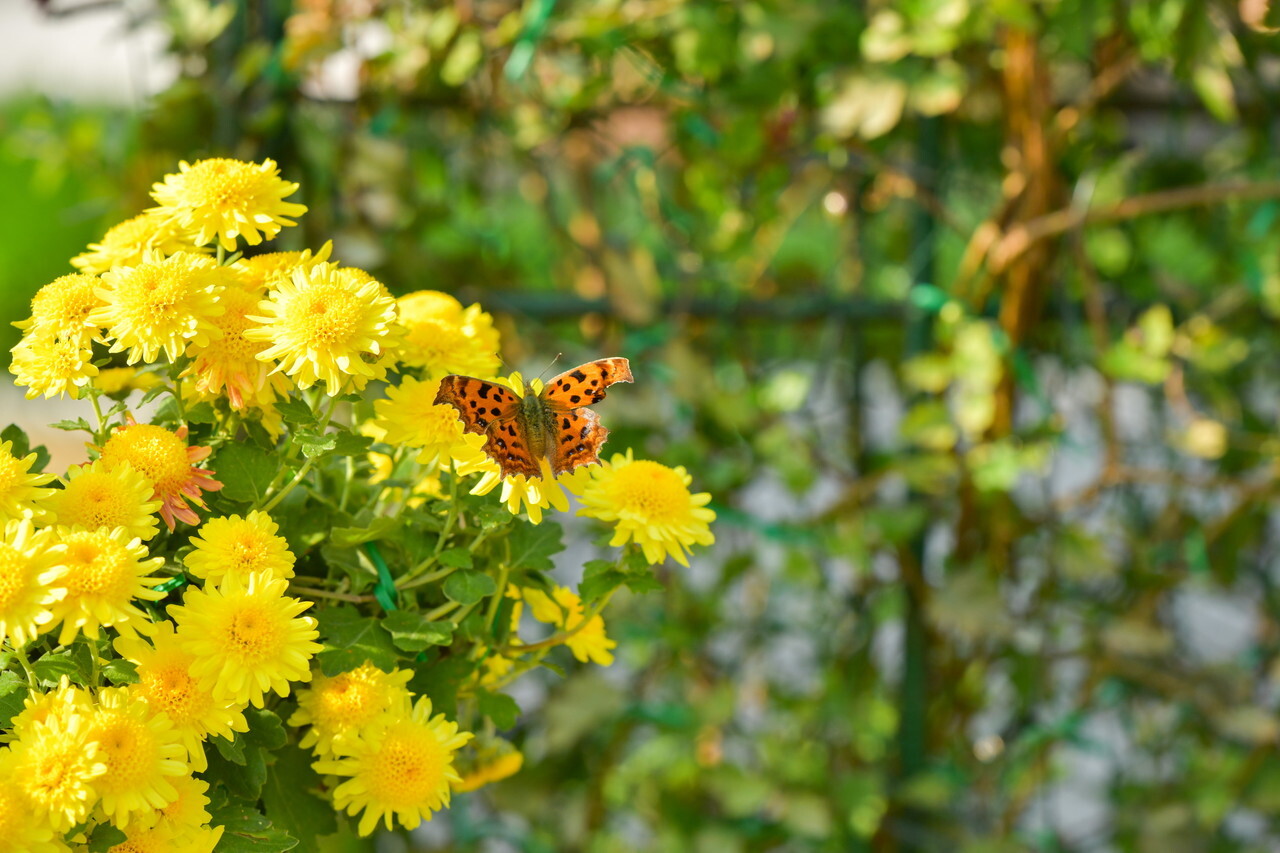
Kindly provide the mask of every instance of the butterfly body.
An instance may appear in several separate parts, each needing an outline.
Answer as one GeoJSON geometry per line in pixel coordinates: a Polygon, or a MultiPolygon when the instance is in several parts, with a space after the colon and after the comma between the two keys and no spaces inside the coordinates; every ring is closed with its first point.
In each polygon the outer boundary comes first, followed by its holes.
{"type": "Polygon", "coordinates": [[[522,397],[503,385],[472,377],[451,374],[442,379],[435,403],[451,405],[457,410],[466,432],[487,436],[483,450],[500,466],[503,478],[518,473],[530,478],[542,477],[541,460],[546,459],[555,475],[571,471],[580,465],[598,463],[598,453],[608,434],[595,412],[585,407],[604,398],[606,388],[614,383],[634,381],[626,358],[607,358],[581,365],[552,378],[539,394],[527,393],[522,397]]]}

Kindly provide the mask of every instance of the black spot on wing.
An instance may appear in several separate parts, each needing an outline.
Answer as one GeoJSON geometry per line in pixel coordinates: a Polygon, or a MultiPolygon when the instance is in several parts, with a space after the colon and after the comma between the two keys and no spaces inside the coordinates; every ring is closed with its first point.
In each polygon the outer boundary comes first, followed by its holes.
{"type": "Polygon", "coordinates": [[[581,401],[581,397],[578,395],[573,395],[569,398],[571,403],[577,404],[581,401]]]}
{"type": "Polygon", "coordinates": [[[569,375],[574,379],[579,382],[583,382],[586,378],[586,374],[579,370],[575,370],[569,375]]]}
{"type": "Polygon", "coordinates": [[[478,393],[481,398],[488,399],[489,392],[494,389],[494,386],[488,383],[481,382],[478,393]]]}

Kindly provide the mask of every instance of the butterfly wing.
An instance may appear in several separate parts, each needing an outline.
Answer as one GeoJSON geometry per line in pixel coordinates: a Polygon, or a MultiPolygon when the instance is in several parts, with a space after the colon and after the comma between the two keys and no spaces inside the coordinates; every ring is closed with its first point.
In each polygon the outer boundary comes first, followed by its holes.
{"type": "Polygon", "coordinates": [[[501,385],[476,378],[458,375],[448,375],[442,379],[434,403],[451,405],[459,414],[465,432],[486,435],[483,451],[500,466],[503,477],[519,473],[531,478],[541,476],[541,467],[531,454],[526,426],[521,415],[520,399],[512,390],[501,385]]]}
{"type": "Polygon", "coordinates": [[[514,418],[519,410],[519,397],[507,387],[473,377],[450,374],[442,379],[434,401],[437,405],[448,404],[456,409],[463,424],[465,433],[486,434],[492,423],[514,418]]]}
{"type": "Polygon", "coordinates": [[[555,475],[569,472],[582,465],[599,463],[598,453],[608,435],[608,430],[600,424],[598,415],[590,409],[581,408],[574,410],[554,413],[555,423],[555,442],[550,451],[552,470],[555,475]]]}
{"type": "Polygon", "coordinates": [[[618,382],[632,382],[633,378],[627,358],[613,357],[586,363],[556,376],[547,383],[541,395],[542,399],[552,411],[558,413],[565,412],[598,402],[605,397],[607,387],[618,382]]]}

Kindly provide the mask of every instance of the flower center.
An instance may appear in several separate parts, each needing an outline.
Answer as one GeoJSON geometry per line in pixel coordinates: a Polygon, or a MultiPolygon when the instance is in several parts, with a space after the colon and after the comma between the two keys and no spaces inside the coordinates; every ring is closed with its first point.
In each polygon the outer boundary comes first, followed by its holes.
{"type": "Polygon", "coordinates": [[[670,468],[649,460],[638,460],[617,470],[610,484],[610,498],[619,506],[655,522],[674,521],[688,510],[689,502],[688,492],[679,475],[670,468]]]}
{"type": "Polygon", "coordinates": [[[82,595],[100,595],[115,589],[127,576],[129,563],[128,554],[113,541],[86,541],[91,537],[98,540],[98,534],[88,532],[73,533],[65,540],[67,545],[66,562],[68,570],[59,583],[67,588],[71,596],[82,595]]]}
{"type": "Polygon", "coordinates": [[[344,287],[332,285],[320,285],[310,290],[284,319],[307,346],[331,346],[347,343],[359,326],[363,312],[360,305],[344,287]]]}
{"type": "Polygon", "coordinates": [[[99,750],[98,757],[107,765],[108,771],[97,784],[104,788],[118,790],[129,790],[148,777],[153,770],[156,747],[154,736],[142,722],[122,712],[106,711],[107,719],[99,725],[98,734],[99,750]]]}
{"type": "Polygon", "coordinates": [[[201,709],[200,694],[196,681],[189,672],[186,661],[152,669],[140,674],[139,682],[142,691],[153,705],[164,711],[175,724],[181,726],[200,714],[201,709]]]}
{"type": "Polygon", "coordinates": [[[190,476],[190,468],[186,444],[173,433],[161,427],[148,424],[132,424],[116,432],[103,448],[102,456],[108,467],[122,461],[127,461],[138,471],[151,480],[158,494],[165,495],[177,493],[190,476]]]}
{"type": "Polygon", "coordinates": [[[67,487],[59,516],[59,523],[69,526],[80,524],[91,530],[103,527],[126,526],[131,519],[126,509],[128,498],[111,476],[101,472],[91,472],[80,476],[67,487]]]}
{"type": "Polygon", "coordinates": [[[273,655],[279,644],[279,633],[277,624],[270,614],[251,604],[232,614],[225,633],[230,649],[240,661],[250,663],[266,659],[273,655]]]}
{"type": "Polygon", "coordinates": [[[0,496],[21,485],[26,478],[26,467],[11,452],[0,452],[0,496]]]}
{"type": "Polygon", "coordinates": [[[410,805],[420,803],[444,785],[444,774],[447,755],[441,745],[430,733],[421,731],[403,732],[391,730],[375,758],[370,788],[375,797],[389,803],[410,805]]]}
{"type": "Polygon", "coordinates": [[[254,183],[252,170],[244,164],[224,158],[215,158],[199,162],[184,174],[186,203],[192,207],[210,206],[224,210],[242,207],[252,198],[251,188],[254,183]]]}

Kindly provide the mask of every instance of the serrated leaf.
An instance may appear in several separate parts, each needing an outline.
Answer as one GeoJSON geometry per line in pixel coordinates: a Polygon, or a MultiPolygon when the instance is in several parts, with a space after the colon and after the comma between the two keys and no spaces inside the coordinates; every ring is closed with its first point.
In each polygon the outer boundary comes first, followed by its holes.
{"type": "Polygon", "coordinates": [[[301,446],[303,455],[309,458],[316,458],[324,455],[335,448],[337,441],[337,436],[333,433],[320,434],[312,432],[299,432],[294,435],[294,441],[301,446]]]}
{"type": "Polygon", "coordinates": [[[211,824],[224,826],[224,834],[217,847],[218,853],[281,853],[294,848],[300,843],[297,839],[274,825],[270,819],[244,801],[225,798],[225,793],[220,792],[220,796],[210,804],[211,824]]]}
{"type": "Polygon", "coordinates": [[[663,591],[664,587],[661,582],[651,575],[631,575],[626,577],[625,584],[631,592],[639,594],[644,594],[663,591]]]}
{"type": "Polygon", "coordinates": [[[227,738],[220,736],[209,737],[207,741],[214,746],[217,753],[229,762],[240,765],[246,764],[245,752],[246,742],[242,736],[238,735],[233,738],[227,738]]]}
{"type": "Polygon", "coordinates": [[[73,682],[85,686],[91,679],[92,667],[88,645],[82,642],[57,652],[49,654],[34,662],[33,669],[40,680],[57,683],[63,675],[69,676],[73,682]]]}
{"type": "Polygon", "coordinates": [[[94,431],[91,425],[83,418],[61,420],[48,425],[55,429],[67,431],[71,431],[82,430],[91,433],[94,431]]]}
{"type": "Polygon", "coordinates": [[[555,567],[550,556],[564,550],[562,539],[562,528],[554,522],[547,522],[537,525],[524,521],[519,521],[513,527],[508,541],[511,549],[511,559],[510,564],[512,568],[549,571],[555,567]]]}
{"type": "Polygon", "coordinates": [[[136,664],[131,661],[120,659],[113,659],[104,664],[102,671],[106,678],[116,685],[136,683],[139,681],[136,664]]]}
{"type": "Polygon", "coordinates": [[[628,581],[628,576],[620,572],[611,570],[604,572],[599,572],[583,579],[578,588],[578,593],[583,603],[588,604],[597,600],[628,581]]]}
{"type": "Polygon", "coordinates": [[[316,423],[316,417],[310,406],[302,400],[291,398],[275,402],[275,407],[285,422],[295,426],[308,426],[316,423]]]}
{"type": "Polygon", "coordinates": [[[520,714],[520,709],[515,700],[506,694],[483,691],[478,691],[478,706],[481,714],[490,719],[499,730],[507,730],[513,728],[520,714]]]}
{"type": "Polygon", "coordinates": [[[439,555],[439,563],[444,566],[456,568],[462,568],[469,569],[473,567],[473,560],[471,552],[464,548],[452,548],[444,551],[439,555]]]}
{"type": "Polygon", "coordinates": [[[487,596],[494,594],[498,590],[494,579],[483,572],[462,570],[452,574],[444,581],[443,590],[446,597],[464,606],[474,604],[487,596]]]}
{"type": "Polygon", "coordinates": [[[29,440],[24,430],[16,424],[11,424],[0,431],[0,442],[6,441],[11,442],[10,452],[17,458],[21,459],[29,453],[29,440]]]}
{"type": "Polygon", "coordinates": [[[0,674],[0,728],[7,728],[11,720],[23,709],[25,700],[29,692],[29,688],[25,680],[15,672],[3,670],[0,674]]]}
{"type": "Polygon", "coordinates": [[[273,751],[282,747],[288,742],[288,737],[281,720],[277,714],[270,710],[250,707],[245,710],[244,714],[249,724],[249,730],[241,735],[248,744],[262,747],[273,751]]]}
{"type": "Polygon", "coordinates": [[[382,626],[390,633],[393,643],[401,649],[412,652],[421,651],[433,645],[447,646],[452,643],[453,623],[445,621],[428,621],[420,614],[403,610],[396,610],[382,617],[382,626]]]}
{"type": "Polygon", "coordinates": [[[89,853],[106,853],[114,846],[127,841],[127,836],[123,831],[109,823],[103,823],[96,826],[89,835],[87,847],[89,853]]]}
{"type": "Polygon", "coordinates": [[[326,650],[316,655],[325,676],[332,676],[357,668],[367,661],[385,671],[393,669],[400,656],[392,642],[390,636],[374,618],[363,616],[353,608],[345,607],[323,609],[316,615],[320,623],[321,640],[326,644],[326,650]]]}
{"type": "Polygon", "coordinates": [[[373,443],[372,437],[359,435],[348,430],[344,430],[336,433],[336,442],[332,451],[333,455],[346,456],[356,456],[366,454],[373,443]]]}
{"type": "Polygon", "coordinates": [[[218,480],[223,484],[221,495],[229,500],[248,503],[260,501],[278,471],[278,459],[255,445],[232,443],[219,450],[213,461],[212,467],[218,480]]]}
{"type": "Polygon", "coordinates": [[[201,424],[213,424],[217,423],[218,418],[215,410],[212,404],[207,401],[201,401],[185,410],[185,419],[188,423],[201,424]]]}
{"type": "Polygon", "coordinates": [[[275,752],[276,759],[262,794],[266,815],[272,824],[298,839],[303,850],[319,850],[316,836],[333,834],[337,828],[334,810],[331,803],[313,793],[320,787],[320,778],[312,767],[310,754],[294,746],[289,746],[275,752]]]}

